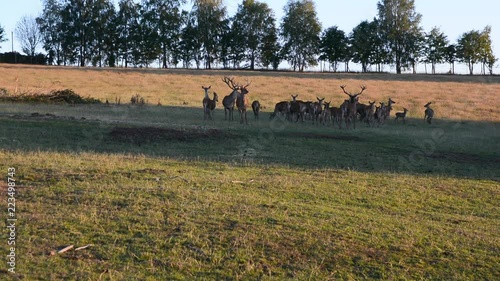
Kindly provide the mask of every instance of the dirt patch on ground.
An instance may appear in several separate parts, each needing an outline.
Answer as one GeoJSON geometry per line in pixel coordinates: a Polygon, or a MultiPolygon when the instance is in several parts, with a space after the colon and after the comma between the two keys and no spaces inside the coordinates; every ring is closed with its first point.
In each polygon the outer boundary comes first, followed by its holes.
{"type": "Polygon", "coordinates": [[[290,135],[292,135],[296,137],[302,137],[312,139],[324,139],[335,140],[354,141],[359,141],[363,140],[360,137],[356,136],[335,135],[326,134],[306,133],[294,133],[290,135]]]}
{"type": "Polygon", "coordinates": [[[430,158],[437,159],[442,159],[458,163],[473,163],[478,164],[476,163],[493,164],[500,164],[500,158],[490,157],[486,157],[478,155],[472,154],[461,153],[449,152],[436,152],[429,156],[430,158]]]}
{"type": "Polygon", "coordinates": [[[194,141],[200,139],[219,139],[228,135],[221,130],[212,128],[193,128],[179,129],[169,128],[147,127],[117,127],[112,129],[109,135],[113,141],[131,143],[139,145],[147,143],[172,140],[179,141],[194,141]]]}
{"type": "Polygon", "coordinates": [[[84,117],[77,118],[72,116],[59,116],[49,113],[42,114],[37,112],[33,112],[35,113],[27,114],[19,114],[11,115],[10,117],[14,119],[29,120],[71,120],[69,121],[78,120],[83,120],[98,121],[100,120],[96,119],[91,120],[84,117]]]}

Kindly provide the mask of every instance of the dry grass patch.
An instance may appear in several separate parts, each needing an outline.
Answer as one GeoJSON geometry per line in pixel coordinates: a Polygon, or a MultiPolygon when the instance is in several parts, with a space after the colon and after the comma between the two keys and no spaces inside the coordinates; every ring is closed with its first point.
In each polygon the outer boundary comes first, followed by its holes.
{"type": "Polygon", "coordinates": [[[324,97],[334,105],[338,105],[346,98],[339,87],[346,84],[349,91],[356,92],[361,84],[368,87],[359,100],[364,103],[375,100],[379,102],[386,101],[390,97],[398,103],[393,107],[397,111],[405,107],[409,109],[408,117],[423,118],[424,104],[432,100],[436,118],[490,121],[500,121],[500,112],[497,107],[500,103],[500,78],[480,76],[448,76],[412,75],[364,74],[355,75],[343,74],[311,74],[260,72],[173,70],[145,69],[107,69],[0,65],[1,86],[10,92],[19,91],[27,92],[31,91],[46,92],[54,89],[69,88],[83,96],[88,96],[99,99],[113,101],[120,97],[122,102],[128,102],[131,96],[139,94],[152,104],[173,105],[200,107],[203,96],[202,86],[212,85],[212,91],[216,91],[221,99],[231,91],[220,79],[225,75],[234,75],[238,83],[246,83],[247,79],[251,81],[249,99],[260,101],[266,111],[272,111],[276,102],[291,99],[290,94],[298,94],[301,100],[316,100],[316,97],[324,97]]]}

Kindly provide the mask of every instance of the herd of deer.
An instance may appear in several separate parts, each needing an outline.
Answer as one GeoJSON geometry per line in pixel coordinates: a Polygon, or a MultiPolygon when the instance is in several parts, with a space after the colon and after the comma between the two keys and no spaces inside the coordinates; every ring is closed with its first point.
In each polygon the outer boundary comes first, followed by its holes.
{"type": "MultiPolygon", "coordinates": [[[[317,102],[297,100],[298,95],[291,95],[292,101],[284,101],[276,103],[274,111],[269,117],[272,119],[279,115],[290,121],[295,120],[296,123],[299,120],[310,119],[315,124],[324,124],[331,123],[338,126],[341,130],[344,121],[346,129],[353,127],[355,130],[356,124],[356,118],[366,123],[372,128],[377,122],[377,127],[384,123],[389,116],[393,106],[396,102],[389,98],[387,104],[380,102],[380,106],[375,106],[375,101],[365,104],[359,103],[359,96],[366,90],[366,86],[361,86],[361,91],[355,94],[346,91],[346,85],[339,86],[348,97],[339,107],[330,107],[331,102],[324,102],[325,98],[317,98],[317,102]]],[[[247,109],[251,106],[254,113],[254,117],[257,121],[259,118],[260,105],[259,101],[253,101],[250,105],[247,95],[249,92],[247,88],[251,82],[249,82],[244,86],[234,82],[234,78],[225,77],[221,80],[233,91],[222,99],[222,103],[225,113],[225,120],[234,121],[233,114],[235,104],[240,115],[240,123],[248,124],[247,115],[247,109]]],[[[218,101],[218,95],[214,91],[212,100],[209,96],[209,91],[212,86],[206,87],[202,86],[205,96],[203,100],[204,120],[213,120],[213,112],[218,101]]],[[[434,111],[430,107],[431,101],[425,105],[424,120],[430,124],[434,115],[434,111]]],[[[408,110],[405,107],[403,112],[397,112],[395,115],[395,120],[402,119],[404,124],[408,110]]]]}

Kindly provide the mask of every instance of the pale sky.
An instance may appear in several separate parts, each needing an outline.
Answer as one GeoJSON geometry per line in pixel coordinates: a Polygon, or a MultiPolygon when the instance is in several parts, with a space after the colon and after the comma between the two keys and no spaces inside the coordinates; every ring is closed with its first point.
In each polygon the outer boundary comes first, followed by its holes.
{"type": "MultiPolygon", "coordinates": [[[[449,41],[455,43],[461,34],[473,30],[483,30],[486,25],[493,26],[491,35],[495,56],[500,59],[500,1],[496,0],[459,1],[453,0],[415,0],[416,11],[422,15],[422,26],[426,32],[437,26],[447,35],[449,41]]],[[[315,4],[318,17],[324,29],[333,26],[337,26],[347,34],[363,20],[372,20],[377,14],[377,0],[315,0],[315,4]]],[[[7,52],[12,50],[11,33],[22,16],[29,15],[36,17],[42,12],[42,0],[0,0],[0,25],[4,28],[8,41],[1,44],[0,52],[7,52]]],[[[274,11],[279,25],[283,12],[283,8],[288,0],[258,0],[268,4],[274,11]]],[[[234,15],[241,0],[225,0],[229,16],[234,15]]],[[[19,52],[21,51],[14,37],[14,49],[19,52]]],[[[495,74],[500,74],[500,61],[495,70],[495,74]]],[[[188,4],[185,9],[190,9],[191,0],[187,0],[188,4]]],[[[456,71],[462,72],[461,68],[456,71]]]]}

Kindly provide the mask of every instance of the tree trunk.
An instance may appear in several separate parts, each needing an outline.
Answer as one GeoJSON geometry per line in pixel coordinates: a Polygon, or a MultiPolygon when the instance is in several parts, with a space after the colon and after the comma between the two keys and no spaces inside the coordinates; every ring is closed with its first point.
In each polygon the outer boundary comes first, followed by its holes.
{"type": "Polygon", "coordinates": [[[397,60],[396,63],[396,72],[397,74],[401,74],[401,65],[399,60],[397,60]]]}

